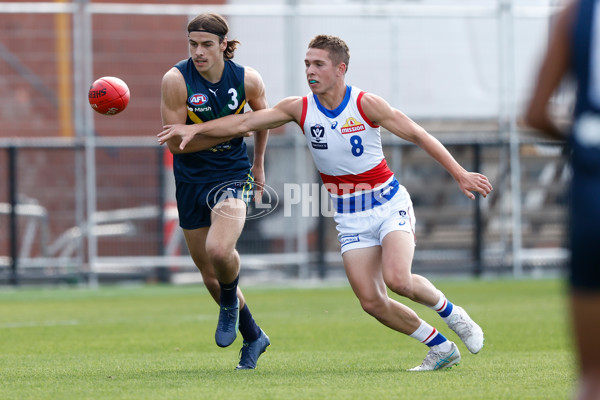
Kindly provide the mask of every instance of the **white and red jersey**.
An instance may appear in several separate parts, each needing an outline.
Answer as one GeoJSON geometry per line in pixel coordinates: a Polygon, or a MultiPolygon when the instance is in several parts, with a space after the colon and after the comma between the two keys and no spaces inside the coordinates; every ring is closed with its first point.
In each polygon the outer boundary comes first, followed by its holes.
{"type": "Polygon", "coordinates": [[[301,124],[307,143],[325,186],[329,192],[339,212],[352,212],[365,210],[380,204],[395,194],[399,185],[392,172],[387,165],[383,153],[379,126],[369,120],[364,113],[360,104],[361,97],[366,93],[357,88],[347,86],[345,98],[335,110],[327,109],[319,103],[317,96],[311,93],[303,98],[303,107],[301,124]]]}

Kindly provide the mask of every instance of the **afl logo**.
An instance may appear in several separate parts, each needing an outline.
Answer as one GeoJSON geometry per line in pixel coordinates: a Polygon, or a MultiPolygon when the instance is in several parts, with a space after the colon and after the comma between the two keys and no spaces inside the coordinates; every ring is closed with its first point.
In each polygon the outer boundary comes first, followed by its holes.
{"type": "Polygon", "coordinates": [[[204,105],[204,104],[208,102],[208,98],[205,94],[199,93],[198,93],[189,97],[188,101],[191,105],[198,106],[204,105]]]}

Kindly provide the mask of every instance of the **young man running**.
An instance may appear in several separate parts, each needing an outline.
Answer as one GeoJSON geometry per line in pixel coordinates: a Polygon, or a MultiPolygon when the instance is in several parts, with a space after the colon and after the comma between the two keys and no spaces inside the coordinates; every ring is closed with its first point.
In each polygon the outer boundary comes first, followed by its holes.
{"type": "MultiPolygon", "coordinates": [[[[269,130],[259,130],[255,135],[254,160],[251,166],[243,138],[238,135],[228,135],[217,138],[198,137],[180,149],[181,139],[174,136],[166,142],[173,155],[173,166],[176,183],[176,196],[180,223],[190,253],[210,294],[221,307],[215,337],[218,346],[227,347],[236,339],[238,327],[244,339],[238,369],[254,369],[260,356],[270,344],[269,338],[255,322],[238,285],[240,266],[240,258],[235,246],[244,226],[249,192],[254,184],[257,197],[261,195],[264,184],[264,154],[269,130]]],[[[196,125],[231,114],[242,114],[246,103],[254,110],[268,108],[265,89],[261,76],[254,69],[236,64],[232,59],[239,42],[227,38],[229,28],[225,19],[216,14],[200,14],[188,23],[188,38],[190,57],[179,62],[164,75],[162,82],[162,94],[161,109],[163,124],[181,124],[196,125]]]]}

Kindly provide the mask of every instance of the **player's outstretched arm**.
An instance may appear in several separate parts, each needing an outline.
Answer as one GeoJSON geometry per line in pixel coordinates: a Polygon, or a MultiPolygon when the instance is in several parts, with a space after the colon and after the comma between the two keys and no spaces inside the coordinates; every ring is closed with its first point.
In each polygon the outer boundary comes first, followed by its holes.
{"type": "Polygon", "coordinates": [[[366,116],[375,123],[385,128],[395,135],[415,144],[424,150],[450,173],[457,182],[461,191],[469,198],[474,199],[475,195],[471,192],[476,192],[486,197],[493,189],[487,177],[478,173],[466,171],[440,142],[407,116],[400,111],[391,107],[385,100],[378,96],[368,93],[362,97],[361,105],[366,116]]]}
{"type": "Polygon", "coordinates": [[[299,97],[289,97],[284,99],[272,108],[255,111],[243,114],[231,115],[214,120],[208,121],[201,124],[189,125],[183,127],[179,125],[166,125],[163,131],[157,135],[159,143],[162,144],[174,138],[180,138],[181,140],[179,147],[182,150],[194,139],[199,136],[213,138],[217,138],[237,136],[247,136],[248,132],[265,130],[275,128],[283,125],[288,122],[294,121],[299,122],[302,109],[302,99],[299,97]]]}

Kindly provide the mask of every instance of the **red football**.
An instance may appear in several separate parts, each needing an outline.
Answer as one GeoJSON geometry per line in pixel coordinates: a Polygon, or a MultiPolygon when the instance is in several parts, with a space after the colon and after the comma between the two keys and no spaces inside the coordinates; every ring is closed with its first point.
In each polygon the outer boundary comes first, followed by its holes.
{"type": "Polygon", "coordinates": [[[104,115],[115,115],[121,112],[127,107],[130,97],[130,92],[128,87],[124,81],[115,77],[103,77],[96,80],[89,89],[88,96],[89,102],[92,108],[97,112],[104,115]]]}

